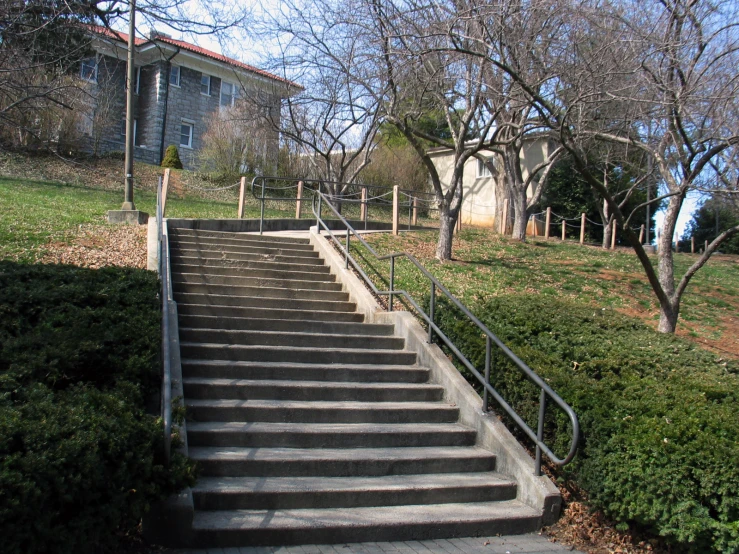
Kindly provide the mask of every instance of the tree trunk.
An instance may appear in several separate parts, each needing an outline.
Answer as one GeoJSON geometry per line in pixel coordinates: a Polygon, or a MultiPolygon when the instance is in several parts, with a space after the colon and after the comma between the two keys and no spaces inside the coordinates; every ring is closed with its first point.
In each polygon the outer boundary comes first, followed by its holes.
{"type": "Polygon", "coordinates": [[[605,199],[603,202],[603,207],[601,213],[602,222],[604,227],[604,232],[602,242],[602,248],[607,250],[610,246],[612,223],[613,225],[613,218],[610,217],[610,209],[608,204],[605,199]]]}
{"type": "Polygon", "coordinates": [[[512,201],[514,210],[514,221],[512,237],[517,240],[522,241],[526,241],[526,232],[528,220],[528,215],[526,207],[526,190],[523,186],[514,188],[511,192],[512,201]]]}
{"type": "Polygon", "coordinates": [[[445,206],[440,206],[440,222],[439,237],[436,250],[436,258],[442,261],[449,261],[452,257],[452,245],[453,235],[456,224],[456,214],[450,210],[445,206]]]}
{"type": "Polygon", "coordinates": [[[672,246],[676,223],[683,201],[683,196],[680,194],[670,197],[665,213],[662,232],[658,240],[658,278],[662,289],[669,300],[669,303],[661,303],[660,317],[658,331],[665,333],[675,333],[678,318],[680,298],[676,298],[675,292],[674,265],[672,246]]]}

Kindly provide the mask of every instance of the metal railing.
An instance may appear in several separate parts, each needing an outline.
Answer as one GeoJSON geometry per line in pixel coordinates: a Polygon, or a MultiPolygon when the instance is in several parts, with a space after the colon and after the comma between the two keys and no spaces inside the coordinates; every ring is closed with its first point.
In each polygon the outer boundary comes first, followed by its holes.
{"type": "MultiPolygon", "coordinates": [[[[363,220],[366,226],[370,207],[391,209],[393,204],[392,196],[393,188],[376,185],[369,185],[317,179],[301,179],[285,177],[257,176],[252,180],[251,191],[254,198],[260,202],[260,234],[262,234],[265,215],[265,205],[266,201],[279,202],[308,202],[313,192],[320,191],[335,204],[359,205],[364,216],[363,220]],[[302,183],[304,195],[300,197],[292,195],[289,191],[298,189],[298,183],[302,183]],[[364,196],[361,192],[364,188],[364,196]]],[[[399,201],[399,207],[408,212],[407,230],[411,229],[414,209],[429,213],[437,210],[433,193],[403,189],[399,189],[400,196],[406,200],[399,201]]]]}
{"type": "Polygon", "coordinates": [[[156,213],[158,233],[158,250],[159,274],[161,283],[162,321],[161,327],[162,335],[162,375],[161,398],[161,415],[163,422],[165,464],[169,466],[171,455],[172,423],[172,392],[171,361],[172,357],[170,341],[171,323],[170,319],[171,309],[174,303],[171,280],[171,270],[169,262],[169,252],[167,227],[162,216],[162,180],[160,176],[158,185],[157,200],[157,209],[156,213]]]}
{"type": "Polygon", "coordinates": [[[428,326],[428,343],[434,342],[434,333],[476,378],[483,387],[483,405],[485,410],[489,411],[489,397],[493,398],[505,412],[536,445],[535,475],[541,475],[541,457],[543,452],[556,465],[565,465],[573,459],[579,442],[579,422],[574,410],[538,375],[507,347],[413,256],[405,252],[392,253],[383,256],[377,253],[336,209],[324,194],[318,190],[314,192],[312,206],[319,230],[323,228],[343,253],[346,269],[351,265],[362,278],[375,295],[388,297],[388,311],[392,311],[394,297],[404,297],[428,326]],[[538,423],[536,433],[501,396],[490,383],[491,357],[491,348],[494,343],[534,385],[540,388],[538,423]],[[438,326],[434,319],[436,290],[444,294],[466,317],[477,326],[486,338],[486,350],[484,374],[479,371],[444,333],[438,326]],[[544,420],[548,399],[550,399],[566,413],[572,425],[572,438],[568,454],[563,458],[558,458],[544,442],[544,420]],[[430,282],[430,306],[428,315],[405,290],[394,290],[395,264],[397,258],[407,258],[430,282]],[[350,253],[350,242],[352,234],[378,260],[390,260],[389,290],[379,290],[350,253]],[[321,207],[325,202],[333,213],[346,227],[345,243],[336,237],[321,216],[321,207]]]}

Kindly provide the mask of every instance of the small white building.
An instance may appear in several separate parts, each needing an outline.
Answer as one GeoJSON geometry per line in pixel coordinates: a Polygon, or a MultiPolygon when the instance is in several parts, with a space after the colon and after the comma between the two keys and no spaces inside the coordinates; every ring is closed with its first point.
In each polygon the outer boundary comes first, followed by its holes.
{"type": "MultiPolygon", "coordinates": [[[[476,158],[471,158],[465,163],[463,178],[463,201],[460,216],[462,224],[491,227],[495,225],[496,198],[494,178],[484,163],[476,158]]],[[[544,137],[529,141],[524,147],[521,157],[521,167],[524,180],[528,177],[530,170],[546,160],[549,155],[557,147],[544,137]]],[[[448,187],[451,180],[454,157],[451,149],[440,147],[428,151],[439,175],[443,187],[448,187]]],[[[496,157],[494,153],[488,150],[482,150],[479,154],[486,158],[496,157]]],[[[535,192],[536,182],[527,190],[527,197],[531,198],[535,192]]],[[[509,219],[512,218],[512,211],[509,205],[509,219]]],[[[533,228],[526,231],[533,232],[533,228]]]]}

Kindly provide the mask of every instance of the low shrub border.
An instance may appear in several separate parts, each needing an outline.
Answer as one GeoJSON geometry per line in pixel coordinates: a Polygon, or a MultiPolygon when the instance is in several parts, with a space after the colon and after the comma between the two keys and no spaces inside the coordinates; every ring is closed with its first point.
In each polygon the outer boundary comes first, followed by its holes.
{"type": "MultiPolygon", "coordinates": [[[[662,537],[675,551],[735,553],[739,551],[739,363],[727,361],[678,338],[659,334],[639,323],[608,310],[596,309],[548,298],[511,296],[496,297],[472,307],[473,312],[561,395],[578,413],[582,428],[581,450],[572,465],[565,468],[563,477],[572,478],[589,493],[593,505],[618,522],[623,531],[630,526],[662,537]]],[[[539,392],[499,356],[490,381],[530,424],[535,424],[539,392]]],[[[441,328],[479,368],[484,364],[485,346],[481,334],[447,303],[439,302],[436,311],[441,328]]],[[[562,454],[570,435],[567,420],[552,407],[548,412],[548,435],[562,454]]]]}
{"type": "Polygon", "coordinates": [[[37,266],[0,262],[0,551],[7,553],[69,553],[118,551],[120,538],[137,526],[150,504],[193,482],[193,463],[176,453],[169,469],[163,464],[161,420],[145,411],[146,402],[155,406],[158,393],[159,316],[156,275],[140,270],[113,268],[94,270],[63,266],[37,266]]]}

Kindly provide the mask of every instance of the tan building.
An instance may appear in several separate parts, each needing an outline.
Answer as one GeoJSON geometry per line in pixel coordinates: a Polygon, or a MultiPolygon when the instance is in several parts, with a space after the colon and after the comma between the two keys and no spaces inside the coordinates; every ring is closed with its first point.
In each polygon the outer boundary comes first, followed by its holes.
{"type": "MultiPolygon", "coordinates": [[[[496,197],[494,179],[487,167],[479,159],[471,158],[465,163],[463,178],[463,202],[460,216],[462,224],[492,227],[495,223],[496,197]]],[[[524,145],[521,160],[523,179],[527,178],[531,169],[546,160],[555,147],[548,139],[543,138],[532,140],[524,145]]],[[[428,151],[438,172],[443,187],[448,187],[450,182],[453,168],[453,152],[447,148],[435,148],[428,151]]],[[[479,153],[486,158],[495,157],[494,153],[488,150],[483,150],[479,153]]],[[[531,198],[535,192],[536,182],[527,192],[527,197],[531,198]]],[[[512,218],[510,206],[508,212],[512,218]]]]}

